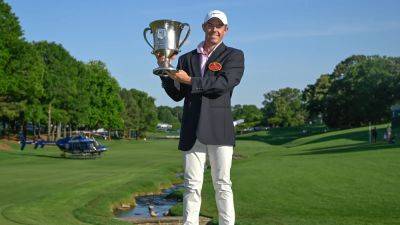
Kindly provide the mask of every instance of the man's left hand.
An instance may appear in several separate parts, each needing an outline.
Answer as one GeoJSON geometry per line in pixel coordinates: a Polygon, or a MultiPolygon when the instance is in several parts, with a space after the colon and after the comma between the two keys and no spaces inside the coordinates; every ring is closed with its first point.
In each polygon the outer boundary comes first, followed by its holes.
{"type": "Polygon", "coordinates": [[[176,81],[180,83],[189,84],[190,86],[191,82],[191,77],[183,70],[179,70],[175,73],[173,73],[169,72],[168,75],[171,78],[176,81]]]}

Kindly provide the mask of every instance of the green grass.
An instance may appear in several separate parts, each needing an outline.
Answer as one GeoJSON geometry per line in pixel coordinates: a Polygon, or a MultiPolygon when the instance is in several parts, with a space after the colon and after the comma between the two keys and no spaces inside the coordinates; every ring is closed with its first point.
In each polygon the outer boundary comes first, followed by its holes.
{"type": "MultiPolygon", "coordinates": [[[[350,225],[373,224],[400,224],[400,145],[389,145],[382,141],[375,144],[368,144],[368,128],[361,128],[323,133],[315,129],[307,136],[301,135],[301,127],[291,129],[275,129],[269,132],[259,132],[239,137],[235,151],[245,157],[239,160],[235,160],[232,169],[232,177],[238,225],[298,224],[346,224],[350,225]]],[[[111,149],[103,158],[94,160],[76,160],[59,158],[59,151],[53,147],[34,151],[30,145],[24,152],[18,151],[16,145],[12,145],[12,150],[0,151],[0,224],[126,224],[114,219],[111,211],[113,203],[130,201],[132,192],[156,191],[162,184],[167,185],[175,180],[175,173],[181,170],[181,154],[176,148],[177,140],[151,140],[146,142],[142,141],[125,141],[107,142],[111,149]]],[[[203,190],[202,214],[217,218],[217,213],[209,170],[207,170],[203,190]]],[[[384,125],[379,127],[380,140],[383,133],[384,125]]],[[[181,205],[177,205],[174,210],[178,214],[181,210],[181,205]]]]}
{"type": "Polygon", "coordinates": [[[113,219],[112,204],[120,201],[129,202],[133,192],[157,191],[160,185],[168,185],[175,180],[175,173],[180,170],[180,152],[176,150],[176,141],[160,141],[156,142],[148,141],[117,141],[104,143],[110,147],[110,151],[105,154],[103,158],[92,160],[64,159],[59,157],[60,151],[54,147],[47,147],[43,149],[33,150],[32,146],[28,146],[23,152],[19,151],[15,145],[11,151],[0,151],[0,224],[125,224],[113,219]]]}

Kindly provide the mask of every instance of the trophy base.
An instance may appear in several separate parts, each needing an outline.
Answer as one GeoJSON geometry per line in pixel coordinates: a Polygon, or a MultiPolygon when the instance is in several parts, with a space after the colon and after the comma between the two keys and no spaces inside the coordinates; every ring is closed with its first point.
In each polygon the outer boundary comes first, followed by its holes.
{"type": "Polygon", "coordinates": [[[158,76],[167,77],[168,77],[168,73],[175,73],[178,71],[175,68],[171,67],[158,67],[160,68],[153,69],[153,74],[158,76]]]}

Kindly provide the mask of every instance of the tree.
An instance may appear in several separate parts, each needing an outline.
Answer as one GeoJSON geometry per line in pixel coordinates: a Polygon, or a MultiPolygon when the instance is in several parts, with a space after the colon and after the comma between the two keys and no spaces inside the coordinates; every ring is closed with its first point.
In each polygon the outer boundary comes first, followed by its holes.
{"type": "Polygon", "coordinates": [[[264,108],[263,107],[264,117],[269,125],[274,126],[285,126],[283,127],[292,126],[296,126],[304,124],[307,115],[304,104],[301,99],[301,94],[300,90],[293,88],[284,88],[277,91],[271,91],[263,95],[265,99],[263,102],[264,108]]]}
{"type": "MultiPolygon", "coordinates": [[[[183,107],[181,106],[174,106],[176,107],[172,108],[172,112],[174,116],[178,119],[179,123],[181,123],[183,116],[183,107]]],[[[179,126],[180,128],[180,125],[179,126]]]]}
{"type": "Polygon", "coordinates": [[[100,61],[92,61],[87,64],[87,68],[89,75],[89,83],[87,89],[89,93],[90,99],[90,107],[88,111],[89,124],[88,125],[89,128],[94,128],[103,127],[109,130],[116,129],[122,129],[123,127],[122,113],[124,110],[124,105],[120,96],[120,87],[117,81],[111,76],[104,63],[100,61]]]}
{"type": "Polygon", "coordinates": [[[315,120],[320,118],[324,116],[327,110],[326,109],[327,105],[326,104],[326,97],[333,80],[329,74],[322,74],[317,80],[315,84],[309,85],[304,89],[302,98],[306,103],[306,108],[309,113],[310,120],[315,120]]]}
{"type": "Polygon", "coordinates": [[[152,97],[148,96],[146,92],[140,91],[135,89],[131,89],[132,96],[133,96],[138,104],[140,111],[139,123],[137,131],[138,135],[143,137],[146,136],[146,132],[148,131],[155,130],[158,121],[157,118],[157,109],[154,103],[155,99],[152,97]]]}
{"type": "Polygon", "coordinates": [[[254,105],[235,105],[232,110],[233,118],[234,120],[243,119],[244,119],[246,123],[261,123],[261,121],[263,117],[262,111],[259,109],[254,105]]]}
{"type": "Polygon", "coordinates": [[[326,97],[326,103],[327,107],[324,119],[327,125],[334,127],[350,127],[364,125],[368,124],[369,122],[376,123],[387,121],[390,119],[391,113],[390,108],[400,97],[398,90],[400,78],[400,64],[398,58],[372,56],[352,56],[337,65],[332,75],[333,81],[326,97]],[[336,75],[341,72],[341,76],[336,75]]]}
{"type": "Polygon", "coordinates": [[[4,77],[4,68],[9,62],[11,55],[10,50],[14,45],[16,43],[23,41],[23,34],[22,29],[19,23],[18,19],[12,11],[10,6],[2,0],[0,0],[0,95],[5,88],[3,85],[7,84],[1,79],[4,77]]]}
{"type": "Polygon", "coordinates": [[[30,43],[27,43],[23,38],[23,33],[19,23],[18,19],[11,10],[11,7],[3,1],[0,1],[0,107],[0,116],[4,128],[7,121],[19,120],[19,124],[26,130],[25,125],[28,116],[40,116],[40,109],[36,114],[32,113],[38,106],[40,97],[43,93],[42,84],[42,78],[44,70],[43,63],[35,50],[30,43]],[[31,112],[27,113],[28,109],[31,112]]]}
{"type": "MultiPolygon", "coordinates": [[[[36,49],[40,54],[45,64],[45,69],[43,82],[44,92],[43,98],[41,100],[43,107],[46,109],[47,115],[48,136],[52,141],[54,130],[51,129],[56,126],[59,126],[58,130],[60,131],[62,124],[66,125],[72,121],[70,115],[73,115],[75,110],[76,110],[74,102],[78,97],[78,91],[80,83],[78,82],[79,76],[79,62],[71,56],[67,50],[62,45],[54,43],[50,43],[45,41],[35,42],[34,45],[36,49]]],[[[57,132],[57,137],[60,138],[60,132],[57,132]]]]}
{"type": "Polygon", "coordinates": [[[180,128],[179,111],[174,110],[173,108],[166,106],[161,106],[157,107],[157,116],[159,121],[164,123],[171,124],[174,130],[180,128]]]}
{"type": "Polygon", "coordinates": [[[9,54],[9,58],[3,70],[3,75],[1,76],[0,83],[2,83],[2,89],[0,93],[0,100],[2,108],[0,115],[4,120],[14,120],[18,118],[20,125],[25,126],[27,119],[36,120],[41,119],[40,100],[41,96],[43,96],[43,81],[44,67],[43,62],[38,54],[31,44],[24,41],[19,41],[14,43],[14,45],[8,49],[9,54]],[[30,113],[26,113],[29,109],[30,113]],[[30,115],[30,118],[25,117],[30,115]],[[35,112],[33,111],[39,109],[35,112]]]}
{"type": "Polygon", "coordinates": [[[131,131],[135,129],[135,131],[139,129],[140,115],[140,110],[137,102],[135,98],[133,97],[132,92],[124,88],[123,88],[120,93],[121,98],[124,104],[124,106],[125,110],[123,111],[122,116],[124,123],[124,128],[125,136],[131,138],[131,131]]]}

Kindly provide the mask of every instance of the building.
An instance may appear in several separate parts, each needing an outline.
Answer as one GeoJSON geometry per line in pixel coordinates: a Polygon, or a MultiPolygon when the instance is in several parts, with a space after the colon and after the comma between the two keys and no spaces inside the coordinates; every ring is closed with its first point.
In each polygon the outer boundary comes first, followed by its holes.
{"type": "Polygon", "coordinates": [[[157,125],[157,129],[162,130],[167,130],[172,129],[172,125],[164,123],[158,123],[157,125]]]}
{"type": "Polygon", "coordinates": [[[245,122],[244,119],[238,119],[240,120],[233,121],[233,125],[236,126],[245,122]]]}

